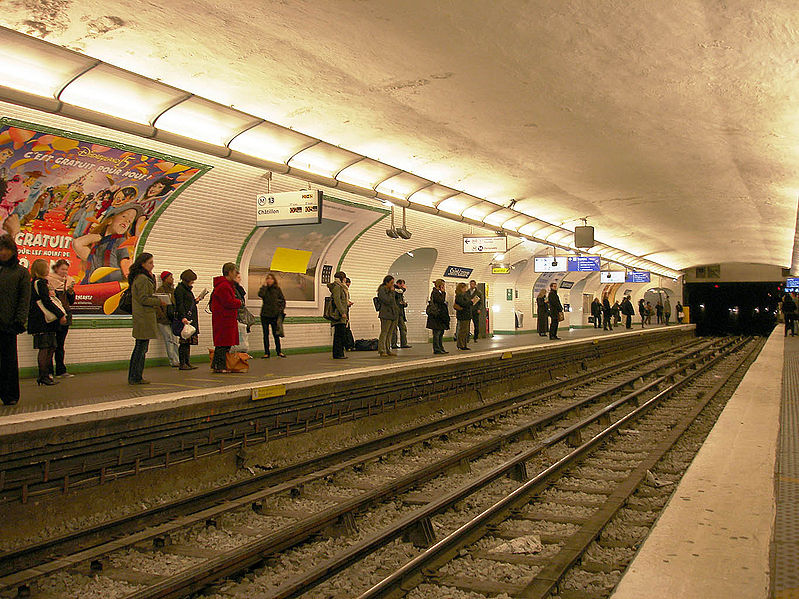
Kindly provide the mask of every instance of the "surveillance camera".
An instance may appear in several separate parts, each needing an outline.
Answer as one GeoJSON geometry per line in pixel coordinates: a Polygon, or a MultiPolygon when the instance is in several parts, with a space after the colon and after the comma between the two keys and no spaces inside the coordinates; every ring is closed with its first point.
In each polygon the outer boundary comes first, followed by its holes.
{"type": "Polygon", "coordinates": [[[403,227],[399,228],[397,228],[396,231],[397,235],[403,239],[410,239],[412,235],[410,231],[403,227]]]}
{"type": "Polygon", "coordinates": [[[386,230],[386,234],[389,238],[396,239],[399,237],[398,231],[394,228],[390,228],[386,230]]]}

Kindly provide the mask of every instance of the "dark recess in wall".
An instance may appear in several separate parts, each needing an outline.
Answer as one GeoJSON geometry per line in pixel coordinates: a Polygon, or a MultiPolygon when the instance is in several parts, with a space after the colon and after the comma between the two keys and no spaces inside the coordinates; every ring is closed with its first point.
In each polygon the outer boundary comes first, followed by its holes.
{"type": "Polygon", "coordinates": [[[690,321],[697,324],[697,335],[768,335],[776,324],[782,290],[782,284],[778,282],[769,283],[759,282],[757,283],[689,283],[685,285],[685,293],[686,305],[690,306],[690,321]]]}

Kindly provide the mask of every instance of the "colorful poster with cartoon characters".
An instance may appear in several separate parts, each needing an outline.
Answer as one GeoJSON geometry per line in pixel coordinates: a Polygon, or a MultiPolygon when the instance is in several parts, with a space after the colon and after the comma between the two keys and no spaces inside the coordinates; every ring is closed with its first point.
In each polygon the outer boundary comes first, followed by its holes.
{"type": "Polygon", "coordinates": [[[175,197],[212,167],[140,149],[10,119],[0,119],[0,228],[15,238],[22,264],[26,266],[39,257],[52,262],[63,258],[70,262],[69,274],[76,280],[76,301],[72,309],[75,314],[115,314],[121,293],[125,290],[128,268],[135,256],[140,239],[144,239],[158,216],[175,197]]]}

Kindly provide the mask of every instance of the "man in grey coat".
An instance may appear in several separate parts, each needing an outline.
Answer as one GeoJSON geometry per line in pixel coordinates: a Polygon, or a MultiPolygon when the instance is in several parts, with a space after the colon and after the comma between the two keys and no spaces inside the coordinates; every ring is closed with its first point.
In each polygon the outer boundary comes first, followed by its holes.
{"type": "Polygon", "coordinates": [[[378,343],[378,349],[380,357],[385,357],[396,356],[396,353],[391,352],[390,343],[390,336],[392,331],[396,329],[399,316],[399,309],[396,299],[396,294],[394,288],[394,276],[387,275],[377,290],[377,301],[379,308],[378,310],[381,327],[378,343]]]}
{"type": "Polygon", "coordinates": [[[408,305],[405,297],[405,293],[407,289],[403,279],[398,279],[395,283],[395,288],[396,300],[398,308],[398,316],[397,325],[392,334],[392,349],[403,348],[411,348],[407,341],[407,321],[405,309],[408,305]]]}

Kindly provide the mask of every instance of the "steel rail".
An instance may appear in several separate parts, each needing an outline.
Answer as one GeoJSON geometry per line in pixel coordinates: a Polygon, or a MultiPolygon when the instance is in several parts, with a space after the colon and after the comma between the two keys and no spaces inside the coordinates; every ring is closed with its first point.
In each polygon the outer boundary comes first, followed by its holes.
{"type": "MultiPolygon", "coordinates": [[[[664,389],[580,445],[475,517],[357,597],[357,599],[373,599],[396,596],[407,591],[423,580],[426,571],[431,571],[453,558],[461,548],[473,543],[483,536],[487,528],[504,520],[507,513],[525,503],[533,496],[541,492],[560,474],[614,433],[648,411],[664,399],[680,390],[700,375],[704,373],[745,344],[746,340],[737,342],[717,353],[683,378],[664,389]]],[[[608,415],[613,408],[607,406],[575,425],[555,435],[563,440],[571,433],[587,423],[596,421],[608,415]]],[[[656,388],[670,377],[665,376],[655,384],[649,384],[649,388],[656,388]]],[[[614,403],[619,405],[632,397],[628,396],[614,403]]]]}
{"type": "MultiPolygon", "coordinates": [[[[230,502],[270,486],[276,494],[293,486],[298,486],[333,473],[331,465],[338,465],[337,469],[343,469],[436,437],[502,414],[549,398],[569,388],[578,386],[586,381],[611,375],[616,371],[631,365],[644,365],[659,358],[657,351],[647,356],[632,358],[620,363],[615,363],[566,380],[546,385],[506,398],[389,435],[258,475],[244,481],[237,481],[209,491],[199,493],[148,509],[145,513],[132,514],[85,529],[0,554],[0,572],[19,574],[19,562],[25,561],[24,569],[34,567],[43,561],[34,559],[47,551],[63,554],[76,544],[83,542],[81,550],[96,546],[102,542],[93,538],[129,532],[135,523],[140,530],[146,526],[154,527],[178,515],[185,515],[185,510],[191,507],[196,513],[205,512],[197,503],[213,506],[225,505],[229,509],[238,509],[230,502]]],[[[658,367],[688,358],[712,344],[697,340],[675,349],[685,352],[658,367]]],[[[165,533],[159,529],[151,536],[158,536],[165,533]]],[[[0,588],[4,587],[4,578],[0,578],[0,588]]]]}
{"type": "MultiPolygon", "coordinates": [[[[409,474],[361,496],[353,498],[265,537],[259,538],[180,572],[146,588],[126,596],[125,599],[156,599],[182,597],[197,591],[221,578],[235,574],[261,561],[264,557],[294,546],[339,520],[344,516],[386,497],[390,497],[424,482],[419,472],[428,479],[435,475],[434,469],[428,466],[415,473],[409,474]]],[[[505,474],[520,463],[525,462],[548,447],[566,439],[575,431],[592,423],[617,407],[631,401],[669,379],[694,367],[694,362],[679,366],[612,403],[577,425],[550,436],[533,449],[518,455],[473,482],[413,513],[414,517],[402,518],[382,533],[382,539],[372,541],[383,544],[398,536],[410,526],[444,509],[505,474]]],[[[640,373],[602,393],[611,394],[643,377],[640,373]]],[[[508,433],[497,436],[505,439],[522,434],[518,427],[508,433]]],[[[457,462],[451,456],[441,461],[444,469],[457,462]]],[[[583,400],[570,405],[572,410],[586,405],[587,401],[583,400]]],[[[715,357],[721,350],[708,346],[707,351],[715,357]]],[[[524,427],[529,431],[540,425],[534,421],[524,427]]],[[[359,544],[354,551],[371,551],[359,544]]],[[[552,414],[547,414],[539,420],[549,421],[552,414]]],[[[698,360],[710,360],[711,356],[700,356],[698,360]]],[[[734,341],[725,341],[724,347],[732,345],[734,341]]],[[[663,370],[662,365],[652,371],[663,370]]],[[[328,569],[327,576],[334,573],[328,569]]]]}

